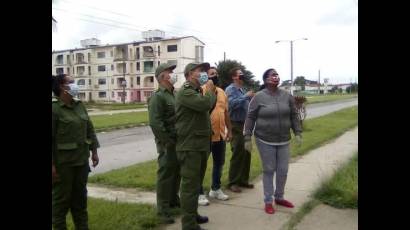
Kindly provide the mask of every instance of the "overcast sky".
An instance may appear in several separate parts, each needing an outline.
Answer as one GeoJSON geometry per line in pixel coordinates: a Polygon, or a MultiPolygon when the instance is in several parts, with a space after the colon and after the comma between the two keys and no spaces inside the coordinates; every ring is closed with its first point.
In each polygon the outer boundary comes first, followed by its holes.
{"type": "Polygon", "coordinates": [[[330,83],[345,83],[358,81],[358,0],[234,0],[209,0],[205,1],[191,0],[148,0],[144,1],[128,0],[54,0],[52,14],[57,21],[57,31],[52,33],[52,50],[71,49],[80,46],[80,40],[93,37],[100,39],[102,44],[111,44],[136,41],[142,40],[141,31],[152,29],[159,29],[165,31],[165,36],[195,36],[205,43],[205,60],[212,65],[222,59],[225,51],[226,58],[240,61],[255,75],[257,80],[262,80],[261,74],[267,69],[273,67],[278,71],[282,81],[290,79],[290,42],[275,43],[276,40],[293,40],[305,37],[309,40],[298,40],[294,42],[293,55],[293,63],[294,77],[303,75],[310,80],[317,80],[319,68],[321,72],[321,83],[324,78],[329,78],[330,83]]]}

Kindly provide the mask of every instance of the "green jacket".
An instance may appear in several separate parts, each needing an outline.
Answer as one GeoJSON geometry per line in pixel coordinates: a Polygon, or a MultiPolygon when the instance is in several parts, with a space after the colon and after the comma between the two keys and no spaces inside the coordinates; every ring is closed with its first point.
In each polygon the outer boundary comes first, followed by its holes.
{"type": "Polygon", "coordinates": [[[210,146],[211,128],[209,112],[215,102],[216,98],[215,94],[212,92],[207,92],[204,96],[198,87],[197,88],[189,82],[185,82],[176,95],[176,120],[177,140],[176,151],[210,151],[210,146]]]}
{"type": "Polygon", "coordinates": [[[80,100],[74,99],[72,106],[67,106],[57,97],[52,97],[52,158],[54,163],[74,166],[88,163],[88,159],[90,155],[90,150],[100,147],[91,121],[88,115],[85,107],[80,100]]]}
{"type": "Polygon", "coordinates": [[[170,91],[162,86],[160,86],[149,99],[148,102],[149,124],[155,137],[155,140],[157,144],[165,145],[167,143],[171,143],[176,144],[175,115],[175,98],[173,92],[170,91]]]}

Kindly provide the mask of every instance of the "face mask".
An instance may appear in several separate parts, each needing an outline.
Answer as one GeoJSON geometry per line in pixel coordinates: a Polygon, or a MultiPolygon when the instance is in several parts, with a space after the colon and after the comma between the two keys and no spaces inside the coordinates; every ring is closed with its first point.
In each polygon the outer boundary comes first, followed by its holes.
{"type": "Polygon", "coordinates": [[[214,85],[217,85],[218,83],[218,77],[213,77],[208,79],[212,80],[214,85]]]}
{"type": "Polygon", "coordinates": [[[173,85],[177,82],[177,78],[178,79],[176,74],[175,73],[171,73],[170,76],[169,82],[173,85]]]}
{"type": "Polygon", "coordinates": [[[208,81],[208,76],[206,72],[201,72],[198,80],[200,85],[202,86],[203,85],[208,81]]]}
{"type": "Polygon", "coordinates": [[[66,91],[68,92],[68,95],[69,93],[72,97],[76,97],[78,94],[79,88],[77,84],[73,83],[72,83],[68,85],[70,89],[66,91]]]}

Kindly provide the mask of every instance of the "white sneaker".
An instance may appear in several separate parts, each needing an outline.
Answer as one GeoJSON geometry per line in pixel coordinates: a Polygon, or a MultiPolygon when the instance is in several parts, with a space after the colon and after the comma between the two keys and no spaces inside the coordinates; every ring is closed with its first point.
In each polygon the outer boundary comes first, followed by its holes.
{"type": "Polygon", "coordinates": [[[221,189],[219,189],[215,191],[211,189],[209,193],[209,197],[210,197],[220,200],[228,200],[229,198],[229,196],[223,193],[221,189]]]}
{"type": "Polygon", "coordinates": [[[206,197],[205,195],[199,195],[198,202],[199,205],[205,206],[209,205],[210,202],[209,201],[206,197]]]}

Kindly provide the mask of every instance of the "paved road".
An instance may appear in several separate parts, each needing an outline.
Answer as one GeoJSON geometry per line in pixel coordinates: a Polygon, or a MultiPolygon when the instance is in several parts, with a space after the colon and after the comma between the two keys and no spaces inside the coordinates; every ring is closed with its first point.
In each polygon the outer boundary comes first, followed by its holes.
{"type": "MultiPolygon", "coordinates": [[[[155,159],[157,156],[154,139],[153,135],[149,126],[145,126],[143,127],[138,127],[113,131],[105,133],[103,132],[97,134],[101,147],[99,150],[100,164],[94,170],[93,168],[91,174],[100,173],[127,166],[137,163],[155,159]]],[[[323,103],[312,104],[307,106],[307,119],[316,117],[358,104],[358,99],[356,98],[343,100],[323,103]]]]}

